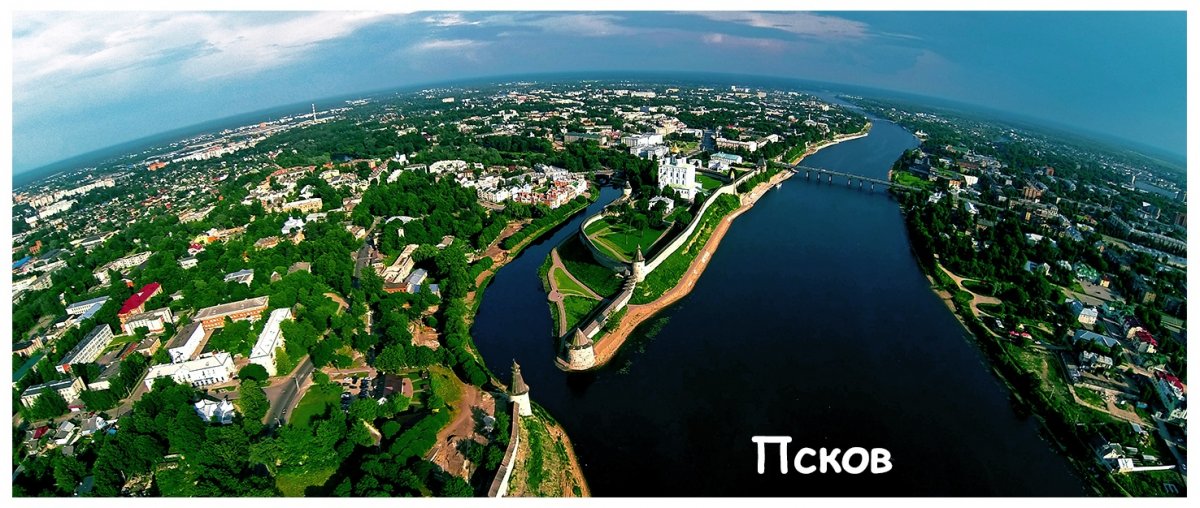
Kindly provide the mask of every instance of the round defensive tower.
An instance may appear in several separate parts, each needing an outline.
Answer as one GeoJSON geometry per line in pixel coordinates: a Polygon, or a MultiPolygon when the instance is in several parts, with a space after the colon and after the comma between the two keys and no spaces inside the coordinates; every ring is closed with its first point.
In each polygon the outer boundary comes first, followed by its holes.
{"type": "Polygon", "coordinates": [[[518,405],[518,414],[521,416],[531,416],[533,414],[529,397],[529,386],[525,383],[521,374],[520,368],[514,358],[512,369],[512,382],[509,388],[509,401],[518,405]]]}

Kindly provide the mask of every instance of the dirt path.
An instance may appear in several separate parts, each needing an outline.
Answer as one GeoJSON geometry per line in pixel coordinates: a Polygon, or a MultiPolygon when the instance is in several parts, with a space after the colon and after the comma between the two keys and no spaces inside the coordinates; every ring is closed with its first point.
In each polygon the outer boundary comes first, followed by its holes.
{"type": "Polygon", "coordinates": [[[965,279],[951,272],[939,263],[938,265],[939,269],[953,280],[958,288],[971,294],[972,298],[970,305],[972,313],[977,317],[989,315],[985,312],[981,311],[978,307],[979,304],[988,304],[993,305],[1003,303],[999,298],[980,295],[964,287],[962,283],[965,280],[974,280],[972,279],[965,279]]]}
{"type": "MultiPolygon", "coordinates": [[[[603,298],[586,285],[580,281],[565,267],[560,258],[556,248],[551,250],[552,264],[550,274],[553,273],[554,268],[559,268],[566,274],[569,279],[580,286],[586,292],[588,297],[597,300],[602,300],[603,298]]],[[[553,276],[549,276],[552,289],[557,289],[553,276]]]]}
{"type": "Polygon", "coordinates": [[[487,442],[486,438],[476,432],[476,422],[474,416],[474,409],[478,408],[491,416],[496,411],[494,398],[472,385],[463,384],[464,391],[455,409],[455,418],[438,432],[436,444],[430,451],[426,458],[442,467],[447,472],[465,479],[470,477],[470,470],[478,464],[468,464],[466,457],[458,449],[458,443],[464,439],[470,439],[483,444],[487,442]]]}
{"type": "Polygon", "coordinates": [[[700,252],[692,262],[685,274],[677,284],[654,301],[647,304],[627,306],[627,313],[615,329],[595,346],[596,368],[609,362],[635,328],[663,309],[690,293],[734,219],[751,208],[770,188],[794,174],[790,171],[781,171],[768,181],[760,184],[748,194],[742,196],[742,205],[719,223],[700,252]]]}

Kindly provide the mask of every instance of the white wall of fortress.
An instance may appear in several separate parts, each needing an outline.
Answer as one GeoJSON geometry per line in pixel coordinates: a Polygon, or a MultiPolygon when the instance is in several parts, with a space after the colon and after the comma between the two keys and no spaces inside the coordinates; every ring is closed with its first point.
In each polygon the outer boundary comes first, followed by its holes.
{"type": "Polygon", "coordinates": [[[517,451],[519,447],[520,437],[519,426],[521,417],[515,404],[510,403],[509,406],[511,416],[510,437],[509,443],[505,453],[502,459],[501,465],[489,489],[488,497],[504,497],[508,490],[508,484],[515,466],[517,459],[517,451]]]}
{"type": "Polygon", "coordinates": [[[737,186],[760,171],[756,169],[746,173],[733,182],[719,188],[710,196],[704,202],[687,227],[677,235],[673,240],[646,263],[646,273],[649,274],[677,250],[686,244],[701,222],[705,213],[718,197],[725,194],[737,196],[737,186]]]}
{"type": "MultiPolygon", "coordinates": [[[[646,274],[650,273],[669,257],[673,253],[685,244],[699,225],[704,213],[718,197],[725,194],[736,195],[737,186],[751,177],[759,173],[757,168],[748,172],[729,184],[720,187],[707,198],[686,228],[675,236],[673,240],[646,263],[646,274]]],[[[604,210],[587,218],[581,223],[579,231],[582,242],[591,252],[595,260],[600,264],[615,271],[623,271],[628,265],[612,258],[598,249],[588,237],[585,232],[587,227],[600,220],[605,216],[604,210]]]]}

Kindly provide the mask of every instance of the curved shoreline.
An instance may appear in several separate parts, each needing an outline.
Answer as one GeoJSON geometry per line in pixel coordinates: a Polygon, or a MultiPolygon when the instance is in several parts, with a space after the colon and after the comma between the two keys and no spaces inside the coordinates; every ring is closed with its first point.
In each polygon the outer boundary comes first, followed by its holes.
{"type": "MultiPolygon", "coordinates": [[[[647,304],[631,304],[626,307],[627,311],[615,329],[602,337],[594,346],[595,364],[590,370],[601,368],[614,358],[634,330],[643,323],[691,292],[696,282],[702,274],[734,219],[752,208],[757,202],[770,188],[791,177],[794,173],[789,170],[783,170],[769,180],[758,185],[748,193],[739,196],[742,200],[742,205],[720,221],[701,250],[693,260],[684,276],[676,284],[657,299],[647,304]]],[[[788,166],[794,166],[805,158],[818,152],[822,149],[847,141],[868,136],[873,123],[868,122],[861,132],[840,136],[810,148],[788,166]]]]}

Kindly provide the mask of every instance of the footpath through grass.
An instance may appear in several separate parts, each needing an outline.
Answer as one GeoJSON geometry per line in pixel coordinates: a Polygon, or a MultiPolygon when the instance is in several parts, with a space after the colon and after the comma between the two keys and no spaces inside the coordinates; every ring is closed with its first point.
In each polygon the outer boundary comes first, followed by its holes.
{"type": "Polygon", "coordinates": [[[610,297],[620,289],[621,280],[614,271],[597,263],[593,257],[591,251],[583,244],[578,235],[570,235],[558,248],[559,256],[565,268],[577,279],[602,297],[610,297]]]}
{"type": "Polygon", "coordinates": [[[572,279],[569,274],[560,268],[556,267],[551,270],[553,279],[559,291],[566,296],[577,296],[586,298],[590,298],[589,291],[572,279]]]}

